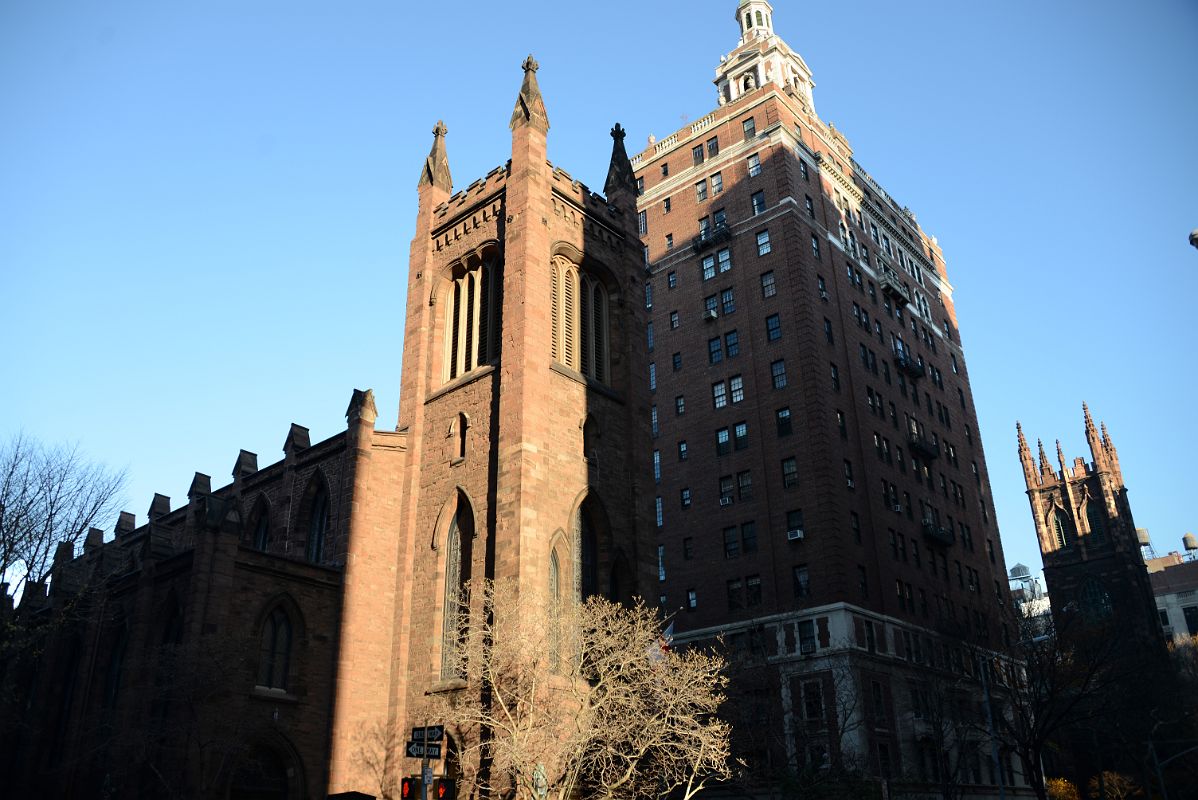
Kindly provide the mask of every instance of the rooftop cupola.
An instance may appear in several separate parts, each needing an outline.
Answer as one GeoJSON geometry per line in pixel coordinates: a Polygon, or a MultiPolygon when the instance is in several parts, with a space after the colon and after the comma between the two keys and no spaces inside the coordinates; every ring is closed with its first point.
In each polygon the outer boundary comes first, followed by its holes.
{"type": "Polygon", "coordinates": [[[764,0],[740,0],[736,15],[737,21],[741,31],[741,35],[746,41],[753,37],[771,35],[773,31],[772,14],[772,6],[764,0]]]}
{"type": "Polygon", "coordinates": [[[736,13],[739,36],[737,47],[730,53],[721,57],[714,82],[717,88],[719,104],[725,105],[770,83],[796,98],[813,112],[812,90],[814,86],[810,70],[801,57],[775,34],[772,15],[773,9],[768,0],[739,0],[736,13]]]}

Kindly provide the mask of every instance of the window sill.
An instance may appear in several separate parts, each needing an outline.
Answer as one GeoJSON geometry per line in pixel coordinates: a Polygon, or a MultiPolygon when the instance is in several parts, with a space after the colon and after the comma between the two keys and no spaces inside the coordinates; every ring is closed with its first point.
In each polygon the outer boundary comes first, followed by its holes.
{"type": "Polygon", "coordinates": [[[495,364],[484,364],[454,379],[429,395],[425,402],[427,404],[453,391],[491,374],[495,369],[495,364]]]}
{"type": "Polygon", "coordinates": [[[250,696],[265,700],[278,701],[288,703],[299,703],[299,698],[284,689],[255,685],[251,691],[250,696]]]}
{"type": "Polygon", "coordinates": [[[444,693],[464,689],[468,686],[466,680],[459,678],[452,678],[450,679],[443,679],[436,682],[427,690],[426,694],[433,694],[444,693]]]}

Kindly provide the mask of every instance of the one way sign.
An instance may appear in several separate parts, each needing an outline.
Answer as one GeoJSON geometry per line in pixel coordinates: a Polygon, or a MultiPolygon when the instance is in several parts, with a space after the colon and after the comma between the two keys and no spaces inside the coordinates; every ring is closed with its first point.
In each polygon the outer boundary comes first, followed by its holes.
{"type": "Polygon", "coordinates": [[[440,759],[442,752],[442,745],[440,742],[434,743],[425,743],[417,741],[411,741],[406,744],[406,756],[413,758],[423,758],[440,759]]]}
{"type": "Polygon", "coordinates": [[[428,742],[440,742],[444,736],[444,725],[429,725],[431,726],[417,727],[412,728],[411,740],[417,742],[423,741],[428,742]]]}

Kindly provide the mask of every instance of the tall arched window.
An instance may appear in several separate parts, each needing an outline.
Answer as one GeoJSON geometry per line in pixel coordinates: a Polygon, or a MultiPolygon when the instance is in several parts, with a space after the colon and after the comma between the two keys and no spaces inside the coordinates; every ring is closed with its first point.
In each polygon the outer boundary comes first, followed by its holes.
{"type": "Polygon", "coordinates": [[[1070,522],[1064,510],[1057,508],[1052,515],[1052,520],[1057,549],[1063,549],[1072,545],[1073,541],[1073,537],[1070,522]]]}
{"type": "Polygon", "coordinates": [[[574,550],[576,554],[576,589],[579,599],[584,600],[599,592],[599,537],[595,517],[596,510],[594,500],[588,496],[577,510],[574,522],[574,550]]]}
{"type": "Polygon", "coordinates": [[[457,421],[457,458],[462,459],[466,457],[467,449],[467,432],[469,425],[469,421],[466,413],[459,413],[457,421]]]}
{"type": "Polygon", "coordinates": [[[463,499],[459,497],[457,509],[450,524],[445,543],[445,570],[443,594],[442,642],[441,677],[446,678],[461,677],[458,661],[458,651],[465,633],[464,626],[468,600],[467,591],[471,573],[471,547],[473,535],[473,511],[463,499]]]}
{"type": "Polygon", "coordinates": [[[113,636],[108,658],[103,707],[106,713],[111,711],[115,706],[120,691],[123,675],[123,671],[129,636],[128,626],[121,622],[113,636]]]}
{"type": "Polygon", "coordinates": [[[313,563],[321,563],[324,557],[325,547],[329,524],[329,516],[328,493],[322,488],[318,489],[312,500],[309,522],[307,554],[308,560],[313,563]]]}
{"type": "Polygon", "coordinates": [[[275,608],[264,623],[261,634],[259,669],[257,682],[259,686],[284,690],[288,689],[288,681],[292,641],[292,627],[290,619],[285,610],[280,606],[275,608]]]}
{"type": "Polygon", "coordinates": [[[1106,539],[1105,522],[1105,513],[1100,503],[1090,498],[1086,505],[1086,518],[1094,544],[1100,544],[1104,543],[1106,539]]]}
{"type": "Polygon", "coordinates": [[[445,316],[445,380],[452,380],[478,367],[491,362],[498,356],[499,342],[498,330],[500,309],[499,294],[501,288],[498,256],[491,255],[474,261],[455,265],[451,273],[445,316]]]}
{"type": "Polygon", "coordinates": [[[1098,622],[1107,618],[1111,615],[1112,609],[1111,601],[1108,593],[1097,578],[1090,576],[1085,581],[1082,586],[1080,602],[1082,612],[1087,622],[1098,622]]]}
{"type": "Polygon", "coordinates": [[[608,335],[610,328],[609,296],[605,285],[596,278],[582,271],[565,257],[556,256],[551,265],[552,292],[551,311],[552,316],[551,347],[553,360],[594,380],[607,383],[609,379],[610,344],[608,335]]]}
{"type": "Polygon", "coordinates": [[[260,497],[254,507],[251,518],[251,525],[252,537],[251,546],[256,550],[265,552],[269,544],[270,532],[269,508],[265,499],[260,497]]]}
{"type": "Polygon", "coordinates": [[[549,634],[549,651],[550,669],[557,670],[560,666],[560,629],[559,625],[560,609],[560,568],[558,556],[555,550],[551,550],[549,560],[548,589],[548,600],[547,609],[549,616],[550,629],[549,634]]]}

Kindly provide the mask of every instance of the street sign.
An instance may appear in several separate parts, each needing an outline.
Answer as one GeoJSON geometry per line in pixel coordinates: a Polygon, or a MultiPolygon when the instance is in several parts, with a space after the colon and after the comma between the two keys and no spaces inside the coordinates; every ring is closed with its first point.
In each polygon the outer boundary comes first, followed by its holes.
{"type": "Polygon", "coordinates": [[[430,725],[432,726],[414,727],[412,730],[411,740],[418,742],[423,741],[430,742],[440,742],[444,737],[444,725],[430,725]]]}
{"type": "Polygon", "coordinates": [[[441,759],[442,745],[439,743],[426,743],[418,741],[411,741],[406,744],[406,756],[413,758],[422,758],[441,759]]]}

